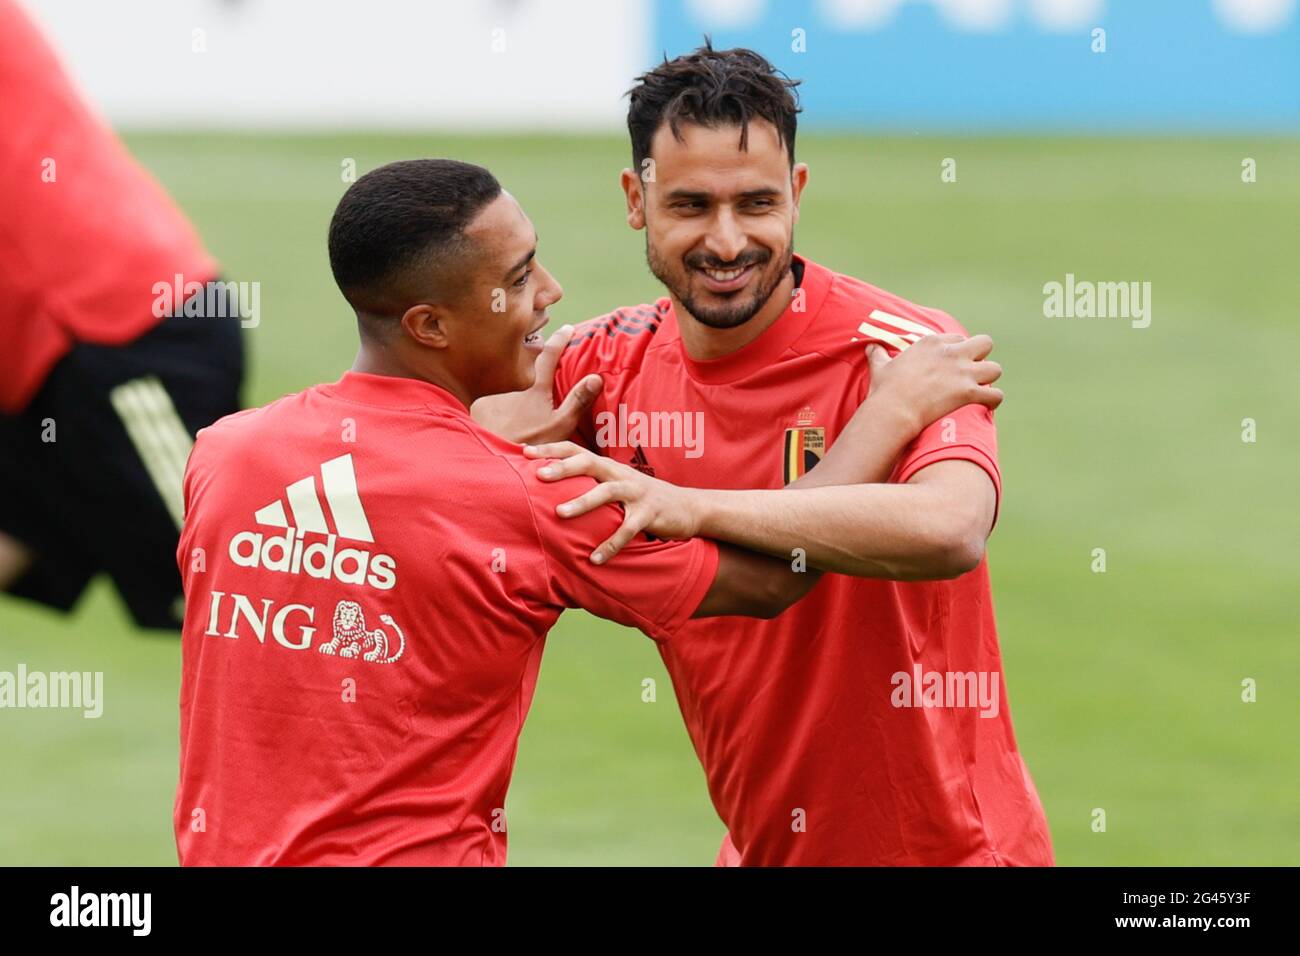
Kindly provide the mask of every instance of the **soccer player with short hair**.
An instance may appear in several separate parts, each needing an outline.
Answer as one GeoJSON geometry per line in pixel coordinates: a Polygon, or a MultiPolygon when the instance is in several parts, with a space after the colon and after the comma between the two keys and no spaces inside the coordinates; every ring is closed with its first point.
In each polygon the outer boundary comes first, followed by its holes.
{"type": "MultiPolygon", "coordinates": [[[[467,408],[476,398],[531,386],[537,365],[555,364],[568,329],[543,349],[541,331],[562,290],[537,259],[537,234],[516,201],[482,168],[445,159],[393,163],[363,176],[346,191],[330,223],[329,250],[333,276],[356,315],[361,343],[354,366],[341,379],[226,418],[199,433],[184,479],[186,518],[177,555],[188,601],[182,640],[181,769],[173,822],[182,864],[331,864],[492,865],[506,861],[504,804],[521,728],[531,702],[545,635],[565,607],[582,607],[670,644],[689,619],[731,614],[772,617],[811,588],[818,574],[792,569],[790,562],[707,541],[630,541],[613,565],[599,566],[588,555],[623,519],[612,504],[567,521],[556,512],[561,502],[595,487],[589,478],[546,484],[520,447],[475,424],[467,408]]],[[[936,352],[890,369],[894,384],[873,391],[839,462],[851,469],[857,448],[901,447],[910,438],[889,409],[924,401],[935,416],[960,405],[976,378],[997,371],[968,357],[986,347],[974,341],[961,358],[936,352]]]]}
{"type": "Polygon", "coordinates": [[[109,574],[138,626],[177,630],[181,620],[181,585],[174,558],[181,517],[181,478],[196,430],[239,408],[244,361],[237,305],[216,278],[217,266],[181,212],[82,98],[36,25],[13,0],[0,2],[0,248],[0,591],[65,611],[72,609],[94,575],[109,574]],[[170,293],[178,284],[185,302],[170,293]]]}
{"type": "MultiPolygon", "coordinates": [[[[796,85],[756,52],[706,47],[647,71],[632,88],[628,119],[634,168],[622,172],[629,226],[646,232],[647,260],[669,293],[652,303],[624,308],[579,327],[553,379],[556,397],[583,383],[600,396],[578,416],[576,439],[607,460],[569,446],[542,445],[537,454],[568,457],[549,471],[557,478],[585,473],[609,482],[583,497],[572,513],[617,499],[628,503],[627,523],[601,551],[607,560],[639,529],[669,538],[702,533],[788,557],[796,549],[827,574],[799,605],[774,620],[743,623],[723,618],[688,622],[674,640],[659,645],[718,812],[728,829],[718,862],[763,865],[1047,865],[1053,862],[1048,824],[1012,731],[984,549],[1001,494],[995,431],[987,403],[968,405],[928,427],[904,450],[885,483],[844,486],[821,456],[840,443],[876,372],[862,351],[871,342],[897,353],[964,330],[949,314],[916,304],[794,253],[793,234],[809,169],[795,160],[796,85]],[[705,454],[690,459],[678,449],[649,448],[599,431],[603,415],[702,410],[709,440],[705,454]],[[798,479],[798,495],[774,491],[798,479]]],[[[476,418],[503,434],[556,435],[569,425],[564,415],[545,416],[519,396],[494,396],[475,407],[476,418]]]]}

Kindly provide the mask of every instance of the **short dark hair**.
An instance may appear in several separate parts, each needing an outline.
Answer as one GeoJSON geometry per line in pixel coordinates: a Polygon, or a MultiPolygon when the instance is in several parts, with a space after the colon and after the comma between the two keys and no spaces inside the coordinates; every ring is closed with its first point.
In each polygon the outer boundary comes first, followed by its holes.
{"type": "Polygon", "coordinates": [[[796,88],[800,83],[775,68],[765,57],[750,49],[713,50],[709,36],[703,46],[690,53],[668,61],[639,76],[629,93],[630,101],[627,123],[632,144],[633,162],[637,169],[650,154],[652,137],[666,120],[675,139],[681,142],[680,123],[685,121],[708,127],[739,125],[741,150],[747,149],[749,121],[758,117],[773,123],[793,165],[798,108],[796,88]]]}
{"type": "Polygon", "coordinates": [[[333,215],[328,236],[330,266],[340,291],[360,316],[394,317],[438,290],[429,286],[446,280],[428,273],[459,262],[467,226],[487,204],[501,194],[501,185],[485,167],[447,159],[421,159],[390,163],[363,175],[346,190],[333,215]]]}

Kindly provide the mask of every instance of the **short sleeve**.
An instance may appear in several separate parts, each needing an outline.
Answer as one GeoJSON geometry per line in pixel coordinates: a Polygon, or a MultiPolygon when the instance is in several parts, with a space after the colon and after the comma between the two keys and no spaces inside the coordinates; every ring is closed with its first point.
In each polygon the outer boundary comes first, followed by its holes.
{"type": "Polygon", "coordinates": [[[996,431],[991,411],[982,405],[972,404],[963,407],[928,426],[903,452],[891,480],[901,483],[907,482],[920,470],[939,461],[950,460],[967,460],[983,468],[992,480],[996,495],[994,523],[1001,498],[1001,480],[997,457],[996,431]]]}
{"type": "MultiPolygon", "coordinates": [[[[997,456],[996,431],[991,411],[982,405],[972,404],[963,407],[933,423],[922,431],[903,451],[890,480],[904,484],[925,467],[943,460],[966,460],[978,465],[988,474],[995,488],[995,524],[1001,498],[1001,479],[997,456]]],[[[890,307],[912,315],[912,321],[922,321],[940,333],[970,334],[959,322],[946,312],[897,303],[890,307]]],[[[865,399],[867,390],[865,386],[860,399],[865,399]]]]}
{"type": "Polygon", "coordinates": [[[518,469],[526,486],[548,568],[549,583],[558,605],[585,609],[599,616],[641,630],[658,641],[671,638],[696,611],[714,581],[718,563],[718,547],[709,540],[661,541],[639,535],[605,566],[592,563],[589,556],[594,549],[616,531],[623,519],[622,509],[612,504],[576,518],[561,518],[555,511],[557,505],[581,495],[596,484],[589,478],[575,478],[549,483],[537,478],[535,472],[545,462],[533,460],[518,469]]]}

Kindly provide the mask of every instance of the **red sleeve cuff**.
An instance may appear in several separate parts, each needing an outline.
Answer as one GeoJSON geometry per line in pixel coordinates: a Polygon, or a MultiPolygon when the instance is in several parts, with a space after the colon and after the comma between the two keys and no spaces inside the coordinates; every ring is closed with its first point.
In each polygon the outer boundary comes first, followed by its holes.
{"type": "Polygon", "coordinates": [[[666,611],[652,636],[656,640],[668,639],[677,633],[697,610],[713,584],[719,563],[719,551],[716,543],[707,539],[694,539],[693,559],[685,570],[682,583],[666,604],[666,611]]]}

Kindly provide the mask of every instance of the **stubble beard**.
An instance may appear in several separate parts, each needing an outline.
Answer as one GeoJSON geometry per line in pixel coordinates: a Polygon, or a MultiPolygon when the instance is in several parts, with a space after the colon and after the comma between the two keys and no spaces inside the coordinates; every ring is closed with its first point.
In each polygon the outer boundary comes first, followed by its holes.
{"type": "Polygon", "coordinates": [[[698,322],[708,327],[721,330],[739,327],[749,321],[762,310],[791,269],[793,252],[793,241],[787,242],[781,255],[780,267],[772,270],[766,275],[753,295],[743,301],[714,306],[706,305],[690,292],[692,266],[681,261],[681,271],[675,273],[664,258],[659,257],[647,232],[646,241],[646,257],[651,272],[698,322]]]}

